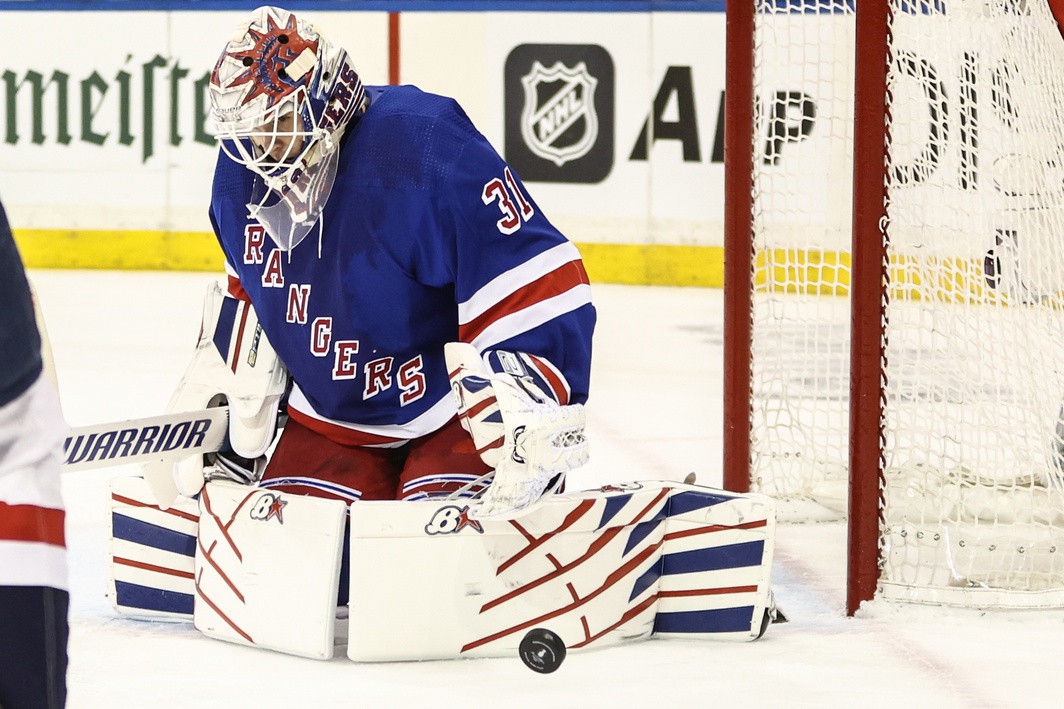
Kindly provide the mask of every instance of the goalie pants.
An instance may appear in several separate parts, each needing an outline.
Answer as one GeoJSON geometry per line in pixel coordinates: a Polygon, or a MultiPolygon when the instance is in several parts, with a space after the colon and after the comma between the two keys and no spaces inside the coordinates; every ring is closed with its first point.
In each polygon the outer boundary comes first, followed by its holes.
{"type": "MultiPolygon", "coordinates": [[[[491,470],[480,458],[470,437],[457,418],[431,434],[410,441],[397,448],[354,447],[338,443],[289,418],[263,476],[261,485],[292,493],[340,499],[350,502],[356,500],[395,500],[447,495],[491,470]]],[[[483,487],[478,485],[467,492],[472,495],[483,487]]]]}

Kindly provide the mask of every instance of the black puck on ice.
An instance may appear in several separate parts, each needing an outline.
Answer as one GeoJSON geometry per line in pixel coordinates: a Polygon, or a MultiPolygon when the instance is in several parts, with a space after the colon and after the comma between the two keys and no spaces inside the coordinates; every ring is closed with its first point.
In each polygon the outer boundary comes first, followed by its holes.
{"type": "Polygon", "coordinates": [[[537,628],[529,631],[522,640],[519,646],[519,655],[524,664],[534,671],[545,674],[553,672],[561,665],[566,656],[566,647],[562,639],[549,630],[542,628],[537,628]]]}

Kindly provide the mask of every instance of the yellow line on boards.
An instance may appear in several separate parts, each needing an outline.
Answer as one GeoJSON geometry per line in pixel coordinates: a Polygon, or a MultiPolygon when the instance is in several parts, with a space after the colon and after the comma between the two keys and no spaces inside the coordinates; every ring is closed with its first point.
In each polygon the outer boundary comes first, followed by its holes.
{"type": "MultiPolygon", "coordinates": [[[[27,268],[137,270],[222,271],[223,255],[211,233],[190,232],[72,230],[14,229],[14,235],[27,268]]],[[[578,243],[591,282],[643,285],[718,287],[723,286],[723,249],[719,247],[578,243]]]]}
{"type": "Polygon", "coordinates": [[[709,246],[646,245],[578,243],[590,281],[595,282],[640,285],[695,286],[704,287],[722,287],[724,270],[723,247],[709,246]]]}
{"type": "Polygon", "coordinates": [[[196,232],[13,229],[14,236],[26,268],[131,270],[223,271],[224,256],[213,234],[196,232]]]}
{"type": "MultiPolygon", "coordinates": [[[[14,229],[14,236],[27,268],[54,269],[155,270],[223,272],[223,255],[212,233],[199,232],[14,229]]],[[[721,288],[724,282],[724,249],[718,246],[701,246],[577,243],[592,283],[721,288]]],[[[981,259],[894,255],[889,270],[891,297],[909,300],[933,299],[948,302],[997,302],[1003,295],[987,288],[981,259]]],[[[796,249],[772,249],[759,252],[754,262],[754,289],[761,292],[848,296],[850,283],[850,254],[843,252],[796,249]]],[[[1056,294],[1054,302],[1059,303],[1064,294],[1056,294]]]]}

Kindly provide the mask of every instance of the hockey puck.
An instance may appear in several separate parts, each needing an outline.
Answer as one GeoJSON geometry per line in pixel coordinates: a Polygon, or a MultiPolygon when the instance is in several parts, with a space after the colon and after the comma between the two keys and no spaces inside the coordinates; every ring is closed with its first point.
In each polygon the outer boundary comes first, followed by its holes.
{"type": "Polygon", "coordinates": [[[529,631],[522,640],[519,646],[519,655],[524,664],[535,672],[546,674],[554,672],[562,663],[566,656],[566,647],[562,639],[548,629],[537,628],[529,631]]]}

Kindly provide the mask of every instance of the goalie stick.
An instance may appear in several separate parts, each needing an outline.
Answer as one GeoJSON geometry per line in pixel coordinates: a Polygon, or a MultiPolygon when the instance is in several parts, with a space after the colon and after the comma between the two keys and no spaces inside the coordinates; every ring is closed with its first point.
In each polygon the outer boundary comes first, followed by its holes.
{"type": "Polygon", "coordinates": [[[219,451],[227,446],[229,411],[227,406],[184,412],[178,412],[147,418],[72,428],[65,439],[62,464],[65,473],[111,466],[166,460],[182,459],[193,455],[219,451]]]}

